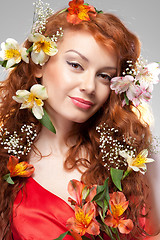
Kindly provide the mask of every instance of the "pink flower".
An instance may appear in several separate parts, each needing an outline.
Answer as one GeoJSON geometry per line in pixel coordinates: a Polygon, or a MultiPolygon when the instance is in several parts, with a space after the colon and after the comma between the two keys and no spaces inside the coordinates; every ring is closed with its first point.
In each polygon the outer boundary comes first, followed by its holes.
{"type": "Polygon", "coordinates": [[[157,84],[159,81],[158,75],[160,74],[160,69],[158,63],[151,63],[145,66],[141,65],[141,64],[136,67],[138,67],[136,76],[135,77],[136,81],[139,81],[140,85],[142,89],[146,89],[148,92],[152,92],[153,90],[153,84],[157,84]]]}
{"type": "Polygon", "coordinates": [[[127,91],[134,83],[134,81],[135,81],[133,76],[129,75],[124,76],[126,77],[115,77],[111,79],[111,83],[110,87],[113,91],[114,89],[116,94],[120,94],[127,91]]]}

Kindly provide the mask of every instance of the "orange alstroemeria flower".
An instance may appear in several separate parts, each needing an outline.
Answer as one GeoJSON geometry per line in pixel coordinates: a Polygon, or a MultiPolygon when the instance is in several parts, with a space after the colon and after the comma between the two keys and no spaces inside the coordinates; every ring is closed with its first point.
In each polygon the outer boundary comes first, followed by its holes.
{"type": "Polygon", "coordinates": [[[86,20],[84,21],[89,21],[90,19],[89,14],[94,15],[92,16],[96,16],[97,13],[96,12],[94,7],[89,5],[84,5],[84,0],[73,0],[69,2],[69,6],[68,10],[67,21],[74,24],[79,24],[81,21],[86,20]]]}
{"type": "Polygon", "coordinates": [[[24,162],[19,162],[19,159],[18,158],[14,156],[10,156],[9,159],[7,166],[7,167],[10,172],[10,176],[13,177],[17,176],[24,177],[30,177],[33,173],[35,169],[33,165],[29,164],[28,163],[23,161],[24,162]]]}
{"type": "Polygon", "coordinates": [[[93,235],[98,235],[100,232],[99,225],[95,218],[96,210],[95,206],[92,202],[88,202],[81,208],[76,205],[75,208],[75,217],[68,219],[67,223],[67,227],[72,233],[72,231],[79,234],[82,236],[87,233],[93,235]]]}
{"type": "Polygon", "coordinates": [[[105,224],[111,227],[115,228],[119,227],[118,228],[120,232],[120,233],[125,234],[129,234],[132,229],[134,225],[131,219],[124,219],[124,217],[122,217],[123,214],[128,207],[129,202],[127,201],[126,200],[125,195],[121,192],[115,192],[112,194],[110,194],[110,200],[109,200],[111,207],[111,211],[109,210],[107,211],[107,215],[104,221],[105,221],[105,224]]]}
{"type": "Polygon", "coordinates": [[[75,205],[82,206],[82,201],[85,199],[86,202],[89,201],[91,201],[96,194],[96,186],[87,187],[83,182],[82,182],[74,179],[70,181],[68,185],[68,190],[69,194],[76,200],[71,199],[73,198],[68,198],[68,201],[71,202],[72,205],[75,205]],[[89,189],[89,193],[86,198],[85,197],[87,190],[88,191],[89,189]]]}

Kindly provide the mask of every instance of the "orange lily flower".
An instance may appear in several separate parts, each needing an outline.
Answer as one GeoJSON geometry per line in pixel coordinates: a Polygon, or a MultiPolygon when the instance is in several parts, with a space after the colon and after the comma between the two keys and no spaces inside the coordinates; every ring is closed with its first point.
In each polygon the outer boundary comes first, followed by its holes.
{"type": "Polygon", "coordinates": [[[78,206],[82,206],[82,203],[85,198],[85,201],[91,201],[96,194],[96,186],[88,187],[82,182],[74,179],[70,181],[68,185],[68,190],[69,194],[76,200],[71,199],[73,198],[68,198],[68,201],[71,202],[72,205],[76,205],[77,204],[78,206]],[[88,192],[89,189],[89,194],[86,192],[88,192]],[[85,195],[87,194],[87,198],[85,195]]]}
{"type": "Polygon", "coordinates": [[[69,2],[69,6],[68,10],[67,21],[74,24],[79,24],[81,21],[86,20],[84,21],[89,21],[90,19],[89,14],[94,15],[92,16],[96,16],[97,13],[96,12],[94,7],[89,5],[84,5],[84,0],[73,0],[69,2]]]}
{"type": "Polygon", "coordinates": [[[111,211],[109,210],[107,211],[107,215],[104,221],[105,221],[105,224],[111,227],[116,228],[118,227],[119,231],[123,234],[129,234],[133,227],[133,223],[131,219],[124,219],[124,217],[122,217],[123,214],[128,207],[129,201],[126,201],[125,195],[121,192],[115,192],[112,194],[110,194],[110,200],[109,200],[111,207],[111,211]]]}
{"type": "Polygon", "coordinates": [[[24,177],[30,177],[34,171],[35,169],[33,165],[26,163],[28,162],[24,162],[24,161],[19,163],[19,159],[18,158],[14,156],[10,156],[9,159],[7,166],[7,167],[10,172],[10,176],[13,177],[17,176],[24,177]]]}
{"type": "Polygon", "coordinates": [[[99,225],[95,218],[96,210],[95,206],[92,202],[88,202],[81,208],[76,205],[75,208],[75,217],[72,217],[67,220],[67,226],[69,230],[79,234],[82,236],[86,233],[93,235],[98,235],[100,232],[99,225]]]}

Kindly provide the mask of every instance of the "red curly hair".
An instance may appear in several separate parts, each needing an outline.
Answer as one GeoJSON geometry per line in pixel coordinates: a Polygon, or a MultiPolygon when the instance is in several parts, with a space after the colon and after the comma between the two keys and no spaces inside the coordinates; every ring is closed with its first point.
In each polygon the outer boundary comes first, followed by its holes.
{"type": "MultiPolygon", "coordinates": [[[[122,104],[121,97],[116,95],[112,90],[106,102],[98,112],[86,122],[79,125],[79,128],[72,132],[68,138],[76,134],[78,136],[76,144],[70,148],[64,166],[67,169],[79,168],[80,165],[85,165],[87,169],[82,175],[82,180],[87,184],[103,184],[104,180],[110,175],[109,171],[104,167],[102,160],[102,154],[99,149],[99,136],[95,129],[97,125],[105,122],[109,127],[113,127],[119,130],[119,139],[122,140],[122,135],[131,137],[137,139],[134,143],[137,153],[148,146],[150,138],[150,131],[147,123],[143,124],[138,116],[134,112],[131,104],[122,108],[122,104]],[[80,158],[82,148],[85,149],[89,157],[88,159],[80,158]]],[[[54,35],[58,28],[69,29],[76,31],[82,30],[90,32],[95,37],[96,41],[104,46],[109,50],[117,54],[118,76],[126,69],[126,61],[131,60],[134,65],[140,53],[140,43],[137,37],[127,29],[121,21],[113,15],[105,13],[97,14],[97,17],[91,17],[91,21],[84,21],[77,25],[69,24],[66,19],[67,13],[65,12],[59,14],[55,14],[48,19],[44,35],[50,37],[54,35]]],[[[31,112],[26,109],[20,111],[19,106],[12,98],[18,89],[24,89],[29,90],[32,85],[36,83],[40,83],[41,79],[35,77],[37,67],[30,58],[29,64],[22,62],[17,65],[9,74],[8,78],[0,84],[0,121],[9,132],[17,131],[20,135],[20,129],[23,124],[27,124],[34,123],[38,134],[41,129],[41,124],[33,116],[31,112]]],[[[147,213],[149,209],[147,200],[148,188],[141,174],[137,173],[136,177],[131,174],[127,179],[122,182],[123,188],[123,192],[130,201],[130,206],[126,215],[132,219],[135,225],[133,230],[127,239],[131,239],[133,236],[142,238],[145,234],[144,230],[139,225],[139,220],[142,216],[142,210],[145,205],[147,213]]],[[[1,239],[6,239],[10,231],[10,222],[12,218],[12,208],[14,200],[18,191],[22,188],[25,183],[25,179],[17,177],[13,186],[3,180],[3,176],[8,173],[7,164],[9,156],[7,150],[0,145],[0,208],[0,225],[2,228],[1,239]]],[[[29,161],[29,155],[25,156],[20,156],[22,161],[29,161]]],[[[32,45],[27,39],[24,45],[28,48],[32,45]]],[[[113,191],[113,186],[110,181],[110,191],[113,191]]],[[[63,43],[63,37],[58,41],[63,43]]],[[[23,141],[25,145],[25,135],[23,141]]]]}

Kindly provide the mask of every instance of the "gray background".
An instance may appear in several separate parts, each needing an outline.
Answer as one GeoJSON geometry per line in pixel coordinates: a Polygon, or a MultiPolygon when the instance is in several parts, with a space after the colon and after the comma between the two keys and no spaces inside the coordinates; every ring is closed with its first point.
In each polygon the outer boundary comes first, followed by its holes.
{"type": "MultiPolygon", "coordinates": [[[[160,29],[159,25],[160,21],[160,16],[159,12],[160,6],[160,0],[101,0],[88,0],[87,2],[95,6],[99,10],[107,11],[112,13],[118,16],[128,27],[131,30],[136,34],[137,34],[142,44],[142,55],[150,62],[156,61],[160,63],[160,29]]],[[[13,38],[21,43],[25,40],[30,32],[33,16],[33,0],[0,0],[0,42],[4,41],[9,37],[13,38]]],[[[160,83],[154,87],[153,97],[150,104],[152,108],[154,117],[155,119],[154,124],[152,127],[153,131],[156,135],[160,137],[160,83]]],[[[160,181],[160,154],[155,156],[156,162],[152,164],[150,164],[148,173],[152,176],[152,182],[156,198],[156,202],[157,206],[160,198],[160,193],[159,189],[160,181]]],[[[51,8],[55,10],[55,11],[67,6],[68,2],[67,0],[43,0],[46,2],[50,3],[51,8]]],[[[0,80],[4,79],[6,72],[0,67],[0,80]]],[[[160,210],[158,207],[159,215],[160,217],[160,210]]]]}

